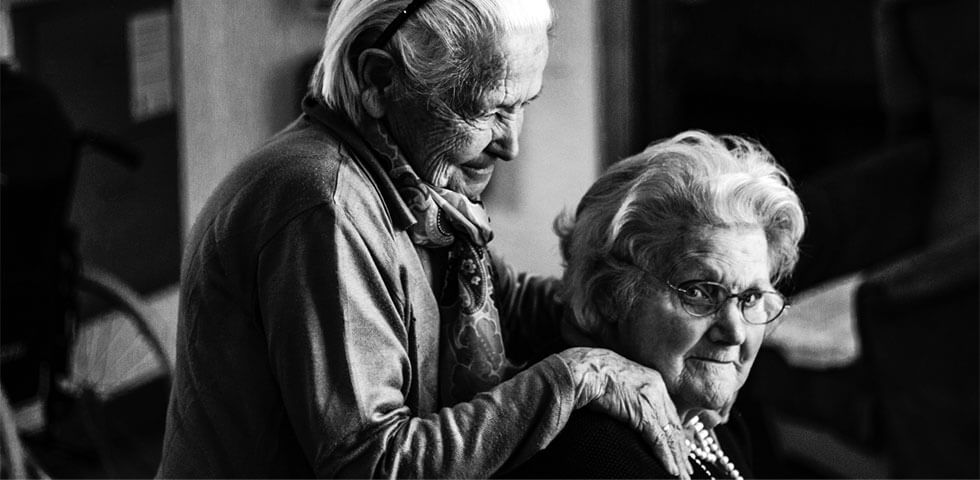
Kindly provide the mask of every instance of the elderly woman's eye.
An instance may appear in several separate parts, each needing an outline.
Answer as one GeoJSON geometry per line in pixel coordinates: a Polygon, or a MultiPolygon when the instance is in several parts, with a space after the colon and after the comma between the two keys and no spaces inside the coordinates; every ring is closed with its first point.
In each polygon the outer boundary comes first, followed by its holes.
{"type": "Polygon", "coordinates": [[[740,298],[744,307],[754,307],[760,304],[764,296],[764,292],[757,290],[752,290],[741,293],[740,298]]]}
{"type": "Polygon", "coordinates": [[[512,119],[515,115],[515,111],[510,109],[499,109],[495,111],[495,118],[502,120],[512,119]]]}
{"type": "Polygon", "coordinates": [[[690,286],[685,286],[678,289],[682,299],[689,302],[698,303],[709,303],[714,299],[710,293],[705,287],[704,285],[688,285],[690,286]]]}

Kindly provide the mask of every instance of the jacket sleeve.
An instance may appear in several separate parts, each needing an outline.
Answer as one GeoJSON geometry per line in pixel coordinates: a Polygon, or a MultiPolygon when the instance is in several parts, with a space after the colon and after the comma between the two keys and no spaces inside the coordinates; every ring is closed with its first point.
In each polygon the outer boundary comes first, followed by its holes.
{"type": "Polygon", "coordinates": [[[534,362],[568,347],[561,337],[561,326],[565,313],[565,307],[560,298],[559,290],[560,280],[553,277],[547,277],[517,272],[498,255],[494,253],[493,260],[495,275],[495,294],[508,356],[515,363],[534,362]]]}
{"type": "Polygon", "coordinates": [[[390,256],[393,250],[365,240],[356,222],[343,213],[323,205],[297,216],[263,247],[258,266],[259,314],[268,345],[269,357],[293,431],[317,475],[331,477],[485,477],[526,459],[545,446],[564,425],[574,404],[574,389],[570,372],[558,357],[548,357],[503,384],[466,402],[422,417],[405,406],[412,384],[413,322],[439,322],[432,318],[414,318],[399,286],[403,274],[390,256]]]}

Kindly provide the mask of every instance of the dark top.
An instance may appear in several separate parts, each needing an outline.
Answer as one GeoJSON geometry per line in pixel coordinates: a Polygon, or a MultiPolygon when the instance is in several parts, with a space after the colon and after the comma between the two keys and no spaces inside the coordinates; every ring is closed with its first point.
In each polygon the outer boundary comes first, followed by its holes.
{"type": "MultiPolygon", "coordinates": [[[[509,472],[502,478],[673,478],[662,463],[654,457],[652,449],[648,447],[642,438],[625,424],[602,414],[583,409],[574,412],[563,430],[547,448],[516,469],[509,472]]],[[[751,455],[748,431],[739,414],[733,411],[727,424],[718,426],[714,430],[724,452],[733,462],[743,477],[750,478],[752,474],[747,462],[751,455]]],[[[710,478],[698,466],[692,465],[694,469],[693,479],[710,478]]],[[[717,479],[724,471],[716,471],[711,474],[717,479]]]]}

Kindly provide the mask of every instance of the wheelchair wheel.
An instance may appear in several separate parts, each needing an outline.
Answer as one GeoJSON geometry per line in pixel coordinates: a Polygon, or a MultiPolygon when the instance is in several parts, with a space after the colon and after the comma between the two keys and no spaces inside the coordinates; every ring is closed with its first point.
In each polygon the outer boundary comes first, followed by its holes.
{"type": "Polygon", "coordinates": [[[172,369],[163,341],[154,328],[163,323],[141,297],[116,277],[100,269],[88,267],[82,269],[78,284],[80,296],[92,296],[102,306],[96,314],[80,318],[70,347],[68,373],[58,387],[76,404],[77,416],[94,445],[107,476],[136,478],[154,476],[159,459],[172,369]]]}

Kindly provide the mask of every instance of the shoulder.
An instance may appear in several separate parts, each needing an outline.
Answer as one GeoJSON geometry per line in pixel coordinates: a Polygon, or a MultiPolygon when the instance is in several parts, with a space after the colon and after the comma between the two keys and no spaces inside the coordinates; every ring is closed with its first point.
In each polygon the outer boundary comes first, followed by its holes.
{"type": "MultiPolygon", "coordinates": [[[[574,412],[564,428],[548,447],[508,474],[508,478],[673,478],[640,436],[625,424],[603,414],[582,409],[574,412]]],[[[751,477],[752,473],[746,461],[748,448],[744,423],[735,411],[729,424],[717,426],[715,432],[723,449],[736,465],[743,477],[751,477]]]]}
{"type": "Polygon", "coordinates": [[[639,435],[626,425],[606,415],[580,408],[571,415],[565,427],[546,449],[540,452],[510,474],[511,478],[667,478],[671,477],[664,467],[653,456],[652,452],[639,435]]]}
{"type": "Polygon", "coordinates": [[[255,237],[259,243],[280,230],[293,219],[313,209],[328,211],[340,221],[350,218],[384,218],[384,206],[373,182],[344,142],[328,131],[301,117],[248,156],[228,174],[211,196],[198,218],[198,228],[210,230],[219,241],[223,238],[255,237]]]}
{"type": "Polygon", "coordinates": [[[337,198],[338,192],[360,187],[370,190],[372,182],[344,141],[320,126],[301,117],[254,152],[229,176],[229,181],[245,187],[265,197],[266,201],[284,205],[293,205],[300,209],[313,204],[326,202],[330,203],[343,202],[337,198]]]}

